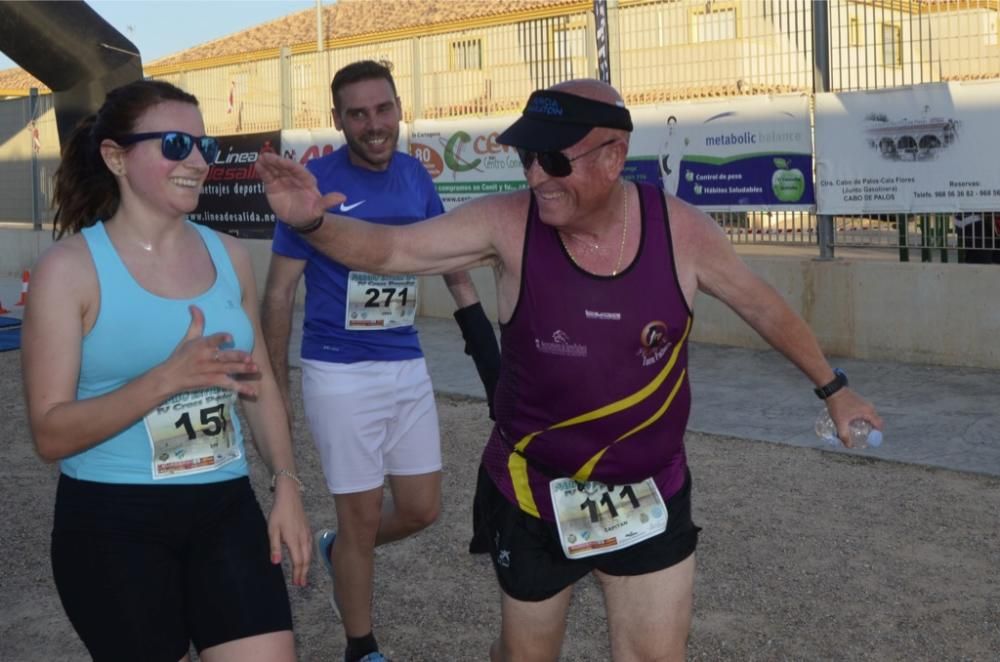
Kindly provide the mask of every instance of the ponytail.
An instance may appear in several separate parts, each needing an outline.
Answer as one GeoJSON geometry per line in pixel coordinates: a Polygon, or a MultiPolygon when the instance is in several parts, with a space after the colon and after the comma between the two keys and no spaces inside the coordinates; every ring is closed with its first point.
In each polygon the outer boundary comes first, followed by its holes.
{"type": "Polygon", "coordinates": [[[83,228],[94,224],[99,219],[109,218],[117,209],[120,197],[117,181],[105,164],[100,153],[100,144],[94,139],[93,130],[97,121],[97,114],[82,119],[71,134],[61,156],[61,162],[55,174],[53,203],[56,208],[54,219],[53,236],[57,239],[68,233],[75,234],[83,228]]]}

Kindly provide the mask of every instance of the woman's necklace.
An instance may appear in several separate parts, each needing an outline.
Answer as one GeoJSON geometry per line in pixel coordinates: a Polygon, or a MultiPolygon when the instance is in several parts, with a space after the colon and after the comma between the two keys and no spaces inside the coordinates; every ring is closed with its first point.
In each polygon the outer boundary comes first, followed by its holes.
{"type": "MultiPolygon", "coordinates": [[[[616,276],[620,269],[622,264],[624,253],[624,248],[626,243],[629,214],[629,206],[628,193],[624,181],[621,184],[623,199],[623,228],[617,261],[612,271],[611,276],[616,276]]],[[[561,241],[572,262],[578,267],[585,270],[579,263],[570,248],[561,232],[560,231],[559,236],[561,241]]],[[[600,247],[599,243],[591,243],[579,238],[575,235],[569,235],[573,238],[582,243],[592,252],[596,252],[600,251],[600,247]]]]}

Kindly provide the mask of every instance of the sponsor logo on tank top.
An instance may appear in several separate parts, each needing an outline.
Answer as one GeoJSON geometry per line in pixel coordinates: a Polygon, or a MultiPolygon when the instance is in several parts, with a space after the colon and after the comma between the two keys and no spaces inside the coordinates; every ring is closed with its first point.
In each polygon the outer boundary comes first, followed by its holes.
{"type": "Polygon", "coordinates": [[[586,346],[578,344],[572,343],[568,335],[563,330],[556,330],[552,335],[552,342],[543,341],[537,338],[535,340],[536,349],[540,352],[553,355],[578,358],[583,358],[587,356],[588,351],[586,346]]]}
{"type": "Polygon", "coordinates": [[[673,343],[669,340],[668,333],[669,329],[665,322],[657,320],[647,323],[642,330],[640,340],[640,348],[637,353],[641,358],[643,367],[654,365],[671,349],[673,343]]]}
{"type": "Polygon", "coordinates": [[[608,320],[617,321],[621,320],[621,312],[615,312],[593,311],[585,308],[585,315],[587,319],[598,320],[608,320]]]}

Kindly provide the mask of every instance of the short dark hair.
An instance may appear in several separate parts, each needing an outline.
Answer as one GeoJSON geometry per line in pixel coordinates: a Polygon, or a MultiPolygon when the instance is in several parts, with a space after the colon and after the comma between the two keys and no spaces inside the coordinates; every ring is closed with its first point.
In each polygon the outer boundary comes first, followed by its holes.
{"type": "Polygon", "coordinates": [[[332,98],[334,107],[339,107],[338,94],[345,86],[366,80],[383,79],[389,83],[394,96],[397,96],[396,87],[391,73],[392,63],[386,60],[377,61],[369,60],[362,60],[348,65],[337,71],[333,78],[331,85],[332,98]]]}

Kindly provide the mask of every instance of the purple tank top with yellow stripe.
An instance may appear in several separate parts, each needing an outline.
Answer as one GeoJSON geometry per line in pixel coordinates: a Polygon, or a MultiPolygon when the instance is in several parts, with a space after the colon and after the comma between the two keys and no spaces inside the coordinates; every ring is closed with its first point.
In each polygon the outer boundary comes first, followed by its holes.
{"type": "Polygon", "coordinates": [[[691,395],[687,373],[687,342],[693,318],[680,287],[674,263],[670,231],[663,194],[655,187],[639,184],[642,232],[637,259],[617,276],[594,276],[575,266],[554,228],[541,222],[533,196],[527,221],[519,299],[509,322],[501,327],[502,370],[495,395],[496,425],[484,451],[483,464],[501,492],[525,512],[547,520],[554,519],[548,485],[553,478],[570,477],[619,485],[653,477],[665,500],[682,488],[686,467],[683,437],[689,415],[691,395]]]}

